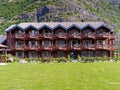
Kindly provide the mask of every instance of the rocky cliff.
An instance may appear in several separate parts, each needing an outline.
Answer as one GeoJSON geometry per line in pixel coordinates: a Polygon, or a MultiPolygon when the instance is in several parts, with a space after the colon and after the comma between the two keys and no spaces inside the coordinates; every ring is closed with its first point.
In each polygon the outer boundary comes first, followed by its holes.
{"type": "Polygon", "coordinates": [[[120,0],[4,0],[6,1],[1,0],[0,7],[1,7],[0,10],[0,31],[2,31],[10,25],[15,23],[26,22],[33,22],[54,21],[64,22],[65,21],[80,21],[84,22],[91,21],[101,21],[106,23],[110,25],[114,28],[119,31],[120,17],[120,7],[119,9],[120,0]]]}

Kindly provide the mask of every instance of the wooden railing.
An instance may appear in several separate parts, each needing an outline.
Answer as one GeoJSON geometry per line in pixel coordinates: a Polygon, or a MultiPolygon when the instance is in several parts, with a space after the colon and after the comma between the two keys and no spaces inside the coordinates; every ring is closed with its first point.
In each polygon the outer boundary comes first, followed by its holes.
{"type": "Polygon", "coordinates": [[[52,35],[55,37],[53,38],[67,38],[67,34],[65,33],[60,33],[52,35]]]}
{"type": "Polygon", "coordinates": [[[24,39],[24,34],[16,34],[15,32],[15,35],[12,35],[13,38],[20,39],[24,39]]]}
{"type": "Polygon", "coordinates": [[[72,34],[68,33],[67,37],[70,38],[81,38],[81,34],[79,33],[74,33],[72,34]]]}
{"type": "Polygon", "coordinates": [[[110,50],[111,48],[111,46],[107,44],[103,44],[105,45],[96,45],[96,49],[101,49],[110,50]]]}
{"type": "Polygon", "coordinates": [[[91,44],[86,45],[76,44],[72,45],[68,44],[70,45],[62,44],[64,45],[60,44],[62,45],[40,45],[42,46],[36,45],[28,45],[24,46],[24,45],[21,46],[17,45],[19,46],[14,46],[9,49],[14,50],[85,50],[83,49],[88,50],[97,50],[97,49],[101,50],[105,49],[103,50],[117,50],[117,46],[116,45],[112,45],[104,44],[106,45],[101,45],[97,44],[99,45],[91,44]]]}
{"type": "Polygon", "coordinates": [[[12,46],[11,49],[12,50],[24,50],[24,45],[20,45],[16,46],[12,46]]]}
{"type": "Polygon", "coordinates": [[[95,38],[95,33],[85,33],[87,34],[82,34],[82,37],[85,38],[95,38]]]}
{"type": "Polygon", "coordinates": [[[49,39],[53,39],[53,34],[51,33],[43,33],[45,34],[40,34],[39,37],[41,40],[44,39],[48,38],[49,39]]]}
{"type": "Polygon", "coordinates": [[[38,39],[38,34],[30,34],[26,35],[26,39],[27,38],[33,39],[32,38],[38,39]]]}
{"type": "Polygon", "coordinates": [[[27,45],[26,48],[28,50],[38,50],[38,45],[27,45]]]}
{"type": "Polygon", "coordinates": [[[97,32],[96,37],[102,37],[106,38],[110,37],[110,33],[104,32],[102,33],[98,33],[97,32]]]}
{"type": "Polygon", "coordinates": [[[95,49],[95,44],[89,44],[87,45],[82,45],[82,49],[95,49]]]}

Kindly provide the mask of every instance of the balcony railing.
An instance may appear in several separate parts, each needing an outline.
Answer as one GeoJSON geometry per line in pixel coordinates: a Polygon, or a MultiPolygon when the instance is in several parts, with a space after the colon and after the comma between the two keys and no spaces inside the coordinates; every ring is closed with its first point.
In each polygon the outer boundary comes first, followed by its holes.
{"type": "Polygon", "coordinates": [[[95,49],[95,44],[89,44],[87,45],[82,45],[82,49],[93,49],[91,50],[95,49]]]}
{"type": "Polygon", "coordinates": [[[34,39],[38,39],[38,34],[30,34],[26,35],[28,37],[26,38],[34,39]]]}
{"type": "Polygon", "coordinates": [[[24,45],[19,45],[11,47],[11,50],[24,50],[24,45]]]}
{"type": "Polygon", "coordinates": [[[87,34],[82,34],[82,37],[87,38],[95,38],[95,33],[85,33],[87,34]]]}
{"type": "Polygon", "coordinates": [[[43,33],[45,34],[41,34],[40,37],[42,39],[46,38],[51,39],[53,38],[53,34],[51,33],[43,33]]]}
{"type": "Polygon", "coordinates": [[[75,44],[73,45],[68,45],[68,48],[71,50],[81,50],[81,45],[79,44],[75,44]]]}
{"type": "Polygon", "coordinates": [[[40,48],[40,50],[52,50],[53,48],[53,46],[51,45],[42,45],[40,48]]]}
{"type": "Polygon", "coordinates": [[[65,44],[58,44],[60,45],[55,45],[54,44],[53,49],[58,50],[67,50],[67,45],[65,44]]]}
{"type": "Polygon", "coordinates": [[[22,34],[16,33],[14,37],[13,35],[13,38],[20,39],[24,39],[24,34],[22,34]]]}
{"type": "Polygon", "coordinates": [[[57,33],[59,34],[54,34],[54,38],[67,38],[67,34],[65,33],[57,33]]]}
{"type": "Polygon", "coordinates": [[[110,45],[106,44],[102,45],[97,44],[99,45],[96,45],[96,49],[102,49],[109,50],[110,49],[110,45]]]}
{"type": "Polygon", "coordinates": [[[116,45],[111,45],[110,49],[113,50],[117,50],[118,48],[118,46],[116,45]]]}
{"type": "Polygon", "coordinates": [[[97,32],[96,37],[101,37],[99,38],[103,37],[106,38],[110,37],[110,34],[106,32],[102,32],[104,33],[98,33],[97,32]]]}
{"type": "Polygon", "coordinates": [[[69,32],[67,36],[69,37],[67,38],[81,38],[81,34],[79,33],[75,33],[71,34],[69,32]]]}
{"type": "Polygon", "coordinates": [[[38,50],[38,45],[29,45],[25,48],[28,50],[38,50]]]}
{"type": "Polygon", "coordinates": [[[111,34],[110,37],[110,39],[115,39],[117,37],[113,34],[111,34]]]}

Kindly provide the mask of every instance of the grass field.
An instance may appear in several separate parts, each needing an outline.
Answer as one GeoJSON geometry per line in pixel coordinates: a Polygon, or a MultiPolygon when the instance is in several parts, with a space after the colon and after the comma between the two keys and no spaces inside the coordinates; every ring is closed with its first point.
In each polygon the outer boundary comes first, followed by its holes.
{"type": "Polygon", "coordinates": [[[5,66],[0,66],[0,90],[120,90],[120,62],[108,62],[90,63],[81,63],[77,62],[79,63],[50,63],[46,64],[32,63],[22,64],[16,63],[12,63],[5,66]]]}

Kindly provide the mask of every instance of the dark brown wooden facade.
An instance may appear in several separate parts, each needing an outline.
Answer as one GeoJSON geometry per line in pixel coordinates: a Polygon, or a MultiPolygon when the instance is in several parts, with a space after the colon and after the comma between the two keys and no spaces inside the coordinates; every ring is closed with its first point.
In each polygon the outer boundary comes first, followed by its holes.
{"type": "Polygon", "coordinates": [[[105,56],[112,57],[114,53],[114,52],[117,48],[115,44],[114,45],[115,37],[114,32],[107,27],[103,25],[101,25],[97,28],[96,29],[89,25],[87,25],[83,28],[80,28],[74,25],[71,25],[71,27],[67,29],[66,29],[60,25],[53,29],[50,28],[46,26],[46,25],[41,28],[36,29],[35,26],[29,25],[31,26],[29,26],[23,30],[23,29],[17,26],[11,29],[7,30],[6,29],[7,37],[7,42],[12,54],[18,57],[23,58],[29,57],[33,58],[38,57],[61,57],[65,56],[66,58],[69,54],[72,58],[75,58],[75,60],[78,56],[79,54],[82,58],[82,56],[94,57],[92,56],[105,56]]]}

